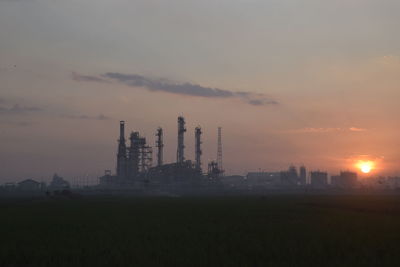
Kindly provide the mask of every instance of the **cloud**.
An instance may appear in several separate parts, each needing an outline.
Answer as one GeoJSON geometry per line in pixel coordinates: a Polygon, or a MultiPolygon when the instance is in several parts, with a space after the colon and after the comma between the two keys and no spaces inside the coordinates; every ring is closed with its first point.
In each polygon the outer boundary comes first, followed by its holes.
{"type": "Polygon", "coordinates": [[[166,79],[146,77],[146,76],[135,74],[127,74],[112,72],[108,72],[99,76],[91,76],[81,75],[73,72],[73,79],[77,81],[96,82],[108,82],[109,80],[117,82],[128,86],[137,88],[140,87],[152,92],[164,92],[173,94],[207,98],[236,98],[241,99],[251,105],[258,106],[275,105],[279,104],[276,100],[270,99],[264,95],[250,92],[236,92],[228,90],[216,88],[207,87],[187,82],[182,83],[174,82],[166,79]]]}
{"type": "Polygon", "coordinates": [[[294,130],[291,132],[298,133],[325,133],[334,132],[338,132],[342,130],[341,128],[303,128],[301,129],[294,130]]]}
{"type": "Polygon", "coordinates": [[[108,83],[108,81],[102,78],[94,76],[85,75],[81,75],[75,72],[72,72],[71,76],[74,81],[83,82],[97,82],[108,83]]]}
{"type": "Polygon", "coordinates": [[[234,93],[230,91],[221,89],[206,87],[189,83],[173,83],[167,80],[161,79],[154,79],[134,74],[108,73],[101,75],[103,76],[117,81],[132,87],[144,87],[151,91],[160,91],[177,94],[188,95],[193,96],[225,98],[234,96],[234,93]]]}
{"type": "Polygon", "coordinates": [[[80,115],[69,115],[63,114],[65,115],[61,115],[61,117],[71,119],[88,120],[107,120],[111,119],[110,117],[103,115],[105,114],[100,114],[96,116],[80,115]]]}
{"type": "Polygon", "coordinates": [[[0,124],[4,125],[20,127],[29,127],[34,125],[37,123],[25,121],[1,121],[0,124]]]}
{"type": "Polygon", "coordinates": [[[252,105],[258,106],[267,105],[275,105],[279,104],[278,102],[274,100],[262,99],[253,99],[251,100],[252,99],[248,100],[248,103],[252,105]]]}
{"type": "Polygon", "coordinates": [[[342,132],[363,132],[368,130],[366,129],[354,127],[346,128],[339,128],[331,127],[321,128],[317,128],[307,127],[309,128],[305,128],[290,130],[286,132],[289,133],[323,133],[342,132]]]}
{"type": "Polygon", "coordinates": [[[362,132],[367,131],[367,129],[354,127],[349,128],[350,131],[357,132],[362,132]]]}
{"type": "Polygon", "coordinates": [[[34,112],[43,111],[43,109],[38,107],[30,107],[22,106],[18,104],[14,104],[12,107],[8,107],[0,106],[0,114],[23,114],[30,113],[34,112]]]}

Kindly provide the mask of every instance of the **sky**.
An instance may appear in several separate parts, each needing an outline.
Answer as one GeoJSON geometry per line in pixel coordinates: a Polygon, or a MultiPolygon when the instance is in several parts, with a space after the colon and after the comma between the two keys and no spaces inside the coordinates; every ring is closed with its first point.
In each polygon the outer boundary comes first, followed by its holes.
{"type": "Polygon", "coordinates": [[[165,135],[165,161],[172,162],[176,159],[177,116],[183,115],[187,122],[185,158],[194,160],[194,128],[199,125],[203,128],[203,165],[216,158],[217,127],[222,126],[224,165],[227,174],[244,174],[249,171],[276,171],[303,164],[310,170],[323,170],[335,175],[341,170],[353,170],[355,161],[362,159],[376,161],[375,174],[400,175],[400,126],[398,122],[400,91],[400,2],[396,0],[205,0],[201,1],[189,0],[0,0],[0,182],[10,182],[30,178],[46,181],[56,172],[66,178],[102,175],[105,169],[115,170],[119,121],[125,119],[127,131],[139,131],[154,146],[156,127],[163,126],[165,135]]]}

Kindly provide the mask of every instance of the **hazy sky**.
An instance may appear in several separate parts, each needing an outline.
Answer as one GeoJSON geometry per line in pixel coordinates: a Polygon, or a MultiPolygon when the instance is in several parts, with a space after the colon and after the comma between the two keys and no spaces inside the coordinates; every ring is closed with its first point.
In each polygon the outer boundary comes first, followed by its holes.
{"type": "Polygon", "coordinates": [[[93,177],[102,174],[104,169],[115,169],[119,120],[126,120],[127,130],[141,131],[152,145],[157,126],[164,127],[166,162],[175,160],[176,147],[177,115],[184,115],[187,121],[186,158],[193,159],[195,126],[201,125],[204,132],[204,163],[216,157],[217,126],[223,126],[224,166],[229,174],[261,169],[273,171],[304,163],[309,169],[320,169],[335,173],[342,169],[351,169],[354,161],[362,157],[378,161],[379,173],[400,174],[400,112],[400,1],[396,0],[201,0],[112,0],[0,0],[0,182],[15,181],[25,178],[48,179],[55,172],[67,178],[89,175],[93,177]]]}

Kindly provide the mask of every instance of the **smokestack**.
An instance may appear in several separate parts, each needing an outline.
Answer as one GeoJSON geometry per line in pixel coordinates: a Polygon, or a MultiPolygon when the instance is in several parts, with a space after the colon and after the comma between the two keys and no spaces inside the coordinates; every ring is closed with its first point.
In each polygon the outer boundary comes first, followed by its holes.
{"type": "Polygon", "coordinates": [[[125,140],[125,126],[124,128],[125,121],[120,121],[120,141],[125,140]]]}
{"type": "Polygon", "coordinates": [[[157,149],[158,147],[157,162],[157,166],[159,166],[163,165],[163,146],[164,148],[163,139],[163,130],[160,126],[157,130],[156,135],[157,139],[156,144],[157,149]]]}
{"type": "Polygon", "coordinates": [[[117,176],[120,178],[126,178],[127,176],[127,150],[125,140],[124,126],[125,122],[124,121],[120,121],[120,137],[118,141],[118,145],[117,162],[117,176]]]}
{"type": "Polygon", "coordinates": [[[184,134],[186,131],[185,125],[185,121],[183,117],[181,116],[179,117],[178,118],[178,136],[177,155],[177,163],[183,163],[185,159],[184,156],[184,147],[185,149],[184,142],[184,134]]]}
{"type": "Polygon", "coordinates": [[[195,128],[195,158],[196,168],[201,170],[201,157],[202,153],[201,146],[202,142],[201,141],[201,133],[202,135],[201,126],[200,128],[199,126],[195,128]]]}

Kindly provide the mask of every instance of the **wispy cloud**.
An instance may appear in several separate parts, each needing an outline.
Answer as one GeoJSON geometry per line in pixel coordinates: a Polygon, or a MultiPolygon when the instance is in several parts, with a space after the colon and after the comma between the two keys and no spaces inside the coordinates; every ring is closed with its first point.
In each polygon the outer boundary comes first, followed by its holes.
{"type": "Polygon", "coordinates": [[[357,132],[363,132],[368,130],[364,128],[350,127],[352,128],[349,128],[350,131],[357,132]]]}
{"type": "Polygon", "coordinates": [[[110,117],[103,115],[105,114],[100,114],[96,116],[82,115],[78,115],[64,114],[60,117],[71,119],[86,120],[107,120],[111,119],[110,117]]]}
{"type": "Polygon", "coordinates": [[[207,87],[187,82],[180,83],[171,81],[167,79],[146,77],[146,76],[135,74],[126,74],[113,72],[109,72],[98,76],[92,76],[82,75],[72,72],[73,79],[77,81],[96,82],[105,82],[112,81],[136,88],[143,88],[152,92],[163,92],[180,95],[209,98],[236,98],[241,99],[249,104],[256,106],[277,105],[277,101],[270,98],[263,94],[248,92],[236,92],[224,89],[207,87]]]}
{"type": "Polygon", "coordinates": [[[27,121],[0,121],[0,124],[3,125],[19,127],[29,127],[34,125],[36,124],[38,124],[30,121],[29,122],[27,121]]]}
{"type": "Polygon", "coordinates": [[[107,83],[110,82],[100,77],[87,75],[82,75],[72,71],[71,76],[74,81],[83,82],[100,82],[107,83]]]}
{"type": "Polygon", "coordinates": [[[163,79],[154,79],[134,74],[108,73],[101,75],[103,76],[133,87],[142,87],[146,88],[151,91],[160,91],[177,94],[206,97],[219,97],[223,98],[235,96],[233,92],[216,88],[205,87],[189,83],[173,83],[167,80],[163,79]]]}
{"type": "Polygon", "coordinates": [[[0,106],[0,114],[23,114],[41,111],[43,111],[43,109],[39,107],[26,106],[22,106],[18,104],[14,104],[14,105],[10,107],[4,106],[0,106]]]}
{"type": "Polygon", "coordinates": [[[297,129],[286,131],[286,133],[326,133],[345,132],[362,132],[367,131],[367,129],[354,127],[346,128],[334,127],[316,128],[310,127],[305,128],[297,129]]]}

